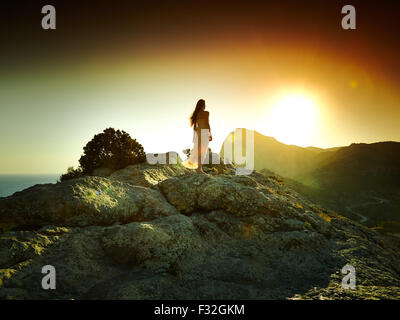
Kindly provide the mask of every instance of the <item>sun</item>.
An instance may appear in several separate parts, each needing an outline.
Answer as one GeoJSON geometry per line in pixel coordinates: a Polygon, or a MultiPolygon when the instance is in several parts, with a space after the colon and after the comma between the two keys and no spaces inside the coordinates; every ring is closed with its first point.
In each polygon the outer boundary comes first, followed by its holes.
{"type": "Polygon", "coordinates": [[[314,100],[314,99],[309,96],[299,93],[301,94],[291,94],[281,97],[274,102],[269,110],[267,117],[267,133],[280,141],[289,144],[293,144],[301,146],[307,146],[311,145],[312,139],[315,133],[318,122],[318,109],[314,100]]]}

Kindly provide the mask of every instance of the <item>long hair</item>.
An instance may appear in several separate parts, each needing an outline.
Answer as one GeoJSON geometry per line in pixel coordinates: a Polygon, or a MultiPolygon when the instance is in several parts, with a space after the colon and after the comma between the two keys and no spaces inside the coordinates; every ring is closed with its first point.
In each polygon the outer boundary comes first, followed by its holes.
{"type": "Polygon", "coordinates": [[[190,126],[191,126],[195,125],[197,118],[198,114],[205,106],[205,100],[203,99],[199,99],[197,103],[195,109],[192,114],[190,118],[190,126]]]}

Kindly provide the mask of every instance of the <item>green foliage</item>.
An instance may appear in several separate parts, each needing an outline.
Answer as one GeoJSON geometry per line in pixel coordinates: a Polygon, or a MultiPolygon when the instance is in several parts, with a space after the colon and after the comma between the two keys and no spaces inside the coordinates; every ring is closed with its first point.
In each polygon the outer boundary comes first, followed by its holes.
{"type": "Polygon", "coordinates": [[[113,171],[123,168],[129,165],[145,162],[146,158],[143,146],[134,139],[131,138],[129,134],[124,131],[116,130],[112,128],[107,128],[101,134],[96,134],[92,140],[88,142],[84,149],[84,153],[80,158],[79,162],[84,174],[91,174],[94,169],[104,167],[111,169],[113,171]]]}
{"type": "Polygon", "coordinates": [[[124,168],[129,165],[137,164],[146,161],[146,155],[143,146],[124,131],[116,130],[112,128],[107,128],[101,133],[95,135],[91,141],[89,141],[83,149],[84,153],[79,160],[80,167],[76,169],[72,167],[68,168],[68,172],[60,177],[60,181],[64,181],[70,179],[79,177],[83,175],[91,175],[94,169],[101,168],[101,167],[108,168],[114,171],[124,168]]]}
{"type": "Polygon", "coordinates": [[[67,169],[67,173],[61,175],[60,177],[60,181],[62,182],[70,179],[77,178],[83,175],[82,169],[79,167],[76,169],[72,168],[74,167],[72,166],[67,169]]]}

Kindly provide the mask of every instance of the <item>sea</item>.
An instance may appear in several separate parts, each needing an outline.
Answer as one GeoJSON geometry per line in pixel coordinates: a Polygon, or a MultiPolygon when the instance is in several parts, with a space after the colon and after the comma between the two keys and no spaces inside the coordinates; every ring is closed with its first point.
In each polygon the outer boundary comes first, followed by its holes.
{"type": "Polygon", "coordinates": [[[60,174],[0,174],[0,197],[5,197],[9,196],[18,191],[21,191],[37,184],[56,183],[60,176],[60,174]]]}

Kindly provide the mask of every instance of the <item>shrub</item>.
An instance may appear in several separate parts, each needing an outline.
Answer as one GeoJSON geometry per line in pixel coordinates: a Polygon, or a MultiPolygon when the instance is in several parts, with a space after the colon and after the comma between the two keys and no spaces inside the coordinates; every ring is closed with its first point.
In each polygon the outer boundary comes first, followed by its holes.
{"type": "Polygon", "coordinates": [[[94,169],[104,167],[111,169],[113,171],[124,168],[129,165],[140,163],[146,161],[146,157],[143,146],[134,139],[131,138],[129,134],[124,131],[116,130],[112,128],[107,128],[101,134],[96,134],[92,140],[88,142],[84,149],[84,153],[79,160],[80,166],[84,174],[91,174],[94,169]]]}
{"type": "Polygon", "coordinates": [[[83,149],[85,153],[79,158],[80,167],[76,169],[72,167],[68,168],[68,172],[60,177],[60,180],[63,181],[85,175],[91,175],[94,169],[103,167],[115,171],[124,168],[129,165],[140,163],[146,161],[146,155],[143,146],[134,139],[132,139],[130,135],[124,131],[116,130],[112,128],[107,128],[101,133],[95,135],[91,141],[89,141],[83,149]]]}
{"type": "Polygon", "coordinates": [[[61,175],[60,177],[60,181],[62,182],[70,179],[77,178],[83,175],[82,169],[79,167],[76,169],[75,170],[72,166],[67,169],[67,173],[61,175]]]}

